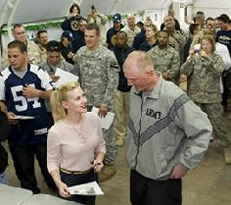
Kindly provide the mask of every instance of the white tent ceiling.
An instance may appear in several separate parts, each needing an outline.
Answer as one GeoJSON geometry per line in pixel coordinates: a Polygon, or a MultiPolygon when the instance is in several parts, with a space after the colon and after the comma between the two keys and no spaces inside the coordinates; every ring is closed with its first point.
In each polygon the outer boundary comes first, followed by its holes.
{"type": "MultiPolygon", "coordinates": [[[[11,20],[12,11],[15,6],[15,12],[12,19],[12,23],[23,23],[44,21],[52,19],[56,19],[64,17],[67,13],[69,8],[73,1],[76,2],[81,2],[80,6],[82,11],[82,15],[86,16],[89,12],[91,5],[95,5],[96,8],[102,13],[108,15],[113,14],[117,12],[124,13],[139,11],[147,9],[151,10],[160,9],[164,9],[168,7],[172,2],[177,0],[0,0],[0,24],[7,24],[9,20],[11,20]]],[[[177,1],[183,2],[187,5],[188,4],[193,4],[195,8],[206,8],[210,9],[219,8],[224,8],[227,12],[227,8],[231,8],[231,0],[224,0],[220,1],[216,0],[179,0],[177,1]]]]}
{"type": "Polygon", "coordinates": [[[14,18],[12,19],[12,23],[22,23],[35,22],[53,19],[55,19],[66,16],[66,13],[68,9],[73,1],[71,0],[0,0],[0,11],[1,17],[4,17],[0,21],[2,21],[2,24],[7,24],[10,17],[15,7],[15,9],[14,18]]]}
{"type": "MultiPolygon", "coordinates": [[[[15,8],[15,12],[13,16],[12,23],[26,23],[44,21],[52,19],[57,19],[66,16],[68,9],[74,0],[1,0],[0,1],[0,22],[3,24],[7,24],[12,14],[13,9],[15,8]]],[[[75,2],[81,2],[82,15],[85,16],[89,13],[91,5],[95,5],[96,8],[102,13],[108,15],[113,14],[117,12],[124,13],[139,11],[147,9],[156,9],[165,8],[171,4],[172,0],[147,0],[143,1],[139,0],[75,0],[75,2]]]]}

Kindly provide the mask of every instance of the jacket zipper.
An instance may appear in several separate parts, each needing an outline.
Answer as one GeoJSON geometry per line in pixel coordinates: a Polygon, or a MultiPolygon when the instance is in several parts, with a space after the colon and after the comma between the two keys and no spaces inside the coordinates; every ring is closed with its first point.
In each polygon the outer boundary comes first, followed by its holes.
{"type": "Polygon", "coordinates": [[[139,151],[140,144],[141,130],[141,125],[142,113],[143,101],[142,92],[140,98],[141,96],[141,116],[139,122],[139,132],[138,133],[139,135],[137,149],[137,153],[135,159],[135,164],[134,169],[136,169],[138,159],[139,151]]]}

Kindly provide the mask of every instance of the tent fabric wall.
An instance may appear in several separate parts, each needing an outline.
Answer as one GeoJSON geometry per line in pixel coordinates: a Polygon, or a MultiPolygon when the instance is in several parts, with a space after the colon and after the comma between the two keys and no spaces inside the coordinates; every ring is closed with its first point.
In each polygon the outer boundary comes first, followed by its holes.
{"type": "Polygon", "coordinates": [[[197,11],[202,11],[205,13],[206,17],[212,17],[214,18],[218,16],[223,13],[225,13],[228,15],[230,15],[231,13],[231,1],[229,0],[224,0],[220,1],[216,0],[185,0],[185,5],[192,5],[192,11],[194,15],[197,11]]]}
{"type": "MultiPolygon", "coordinates": [[[[20,0],[15,12],[13,21],[12,22],[13,24],[18,23],[25,23],[36,22],[47,21],[47,20],[60,18],[66,16],[66,13],[73,1],[74,0],[24,0],[20,0]]],[[[5,17],[3,20],[2,24],[7,24],[12,11],[12,5],[13,7],[16,1],[14,0],[0,0],[0,18],[5,15],[5,17]],[[4,10],[4,6],[7,2],[8,5],[7,10],[4,10]]]]}

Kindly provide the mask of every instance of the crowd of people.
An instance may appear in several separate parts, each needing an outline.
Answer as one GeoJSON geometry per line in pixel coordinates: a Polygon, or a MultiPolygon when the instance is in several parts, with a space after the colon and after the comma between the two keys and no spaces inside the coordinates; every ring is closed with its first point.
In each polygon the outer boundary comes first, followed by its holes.
{"type": "MultiPolygon", "coordinates": [[[[130,170],[130,200],[133,205],[149,205],[155,202],[159,205],[175,204],[180,205],[182,200],[181,194],[182,190],[181,180],[188,171],[199,165],[210,143],[214,138],[224,150],[224,159],[226,164],[231,164],[231,147],[222,113],[228,111],[227,102],[230,96],[231,80],[230,72],[231,64],[231,21],[227,15],[223,14],[216,18],[206,17],[202,11],[197,12],[193,22],[186,22],[190,25],[188,31],[184,31],[174,15],[174,11],[170,9],[159,30],[148,16],[144,22],[136,23],[135,14],[127,14],[127,25],[122,25],[122,17],[118,12],[112,16],[113,26],[106,31],[107,18],[92,5],[90,14],[85,19],[81,14],[80,6],[74,3],[69,10],[69,15],[61,25],[63,32],[59,41],[50,39],[46,30],[38,30],[36,43],[28,38],[23,24],[15,24],[13,28],[14,41],[9,43],[2,56],[2,70],[0,76],[0,87],[1,129],[1,141],[8,137],[9,149],[21,187],[31,190],[35,194],[40,193],[34,171],[34,161],[36,157],[47,185],[62,198],[89,205],[95,205],[95,198],[69,194],[68,187],[93,181],[102,182],[108,180],[116,174],[115,162],[118,149],[126,144],[126,157],[130,170]],[[56,73],[57,68],[79,76],[79,82],[69,82],[57,88],[53,85],[61,78],[56,73]],[[106,117],[109,111],[115,113],[114,121],[108,129],[101,129],[100,118],[106,117]],[[94,107],[98,108],[98,116],[91,111],[94,107]],[[182,91],[181,86],[182,82],[188,84],[182,91]],[[22,120],[19,116],[28,116],[28,120],[22,120]]],[[[0,182],[7,183],[7,155],[0,143],[0,182]]]]}

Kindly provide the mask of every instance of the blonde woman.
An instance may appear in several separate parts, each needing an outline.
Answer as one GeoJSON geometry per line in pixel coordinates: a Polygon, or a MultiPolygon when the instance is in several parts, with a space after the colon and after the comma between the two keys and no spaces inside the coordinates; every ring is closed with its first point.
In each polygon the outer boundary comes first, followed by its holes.
{"type": "Polygon", "coordinates": [[[193,49],[188,53],[190,54],[186,62],[182,65],[181,69],[181,73],[187,75],[188,83],[188,94],[191,99],[206,113],[211,122],[215,136],[217,137],[221,145],[224,149],[224,157],[226,164],[231,164],[231,149],[230,142],[227,136],[227,128],[223,121],[225,121],[222,114],[223,112],[221,101],[222,100],[220,90],[220,78],[225,66],[221,56],[215,53],[215,43],[214,38],[210,35],[206,35],[201,40],[199,53],[195,53],[193,49]]]}
{"type": "Polygon", "coordinates": [[[47,160],[49,172],[54,180],[59,191],[59,195],[64,198],[84,204],[89,205],[95,205],[95,197],[93,196],[70,195],[67,187],[98,180],[98,174],[103,167],[103,161],[106,150],[99,119],[97,115],[93,113],[87,112],[87,105],[86,107],[87,100],[82,90],[77,82],[71,82],[62,86],[52,94],[51,99],[52,112],[55,123],[53,127],[49,130],[47,148],[47,160]]]}
{"type": "Polygon", "coordinates": [[[146,52],[150,50],[150,49],[156,45],[157,41],[157,36],[158,30],[157,26],[152,24],[152,25],[146,27],[145,32],[146,40],[140,45],[139,50],[146,51],[146,52]]]}

